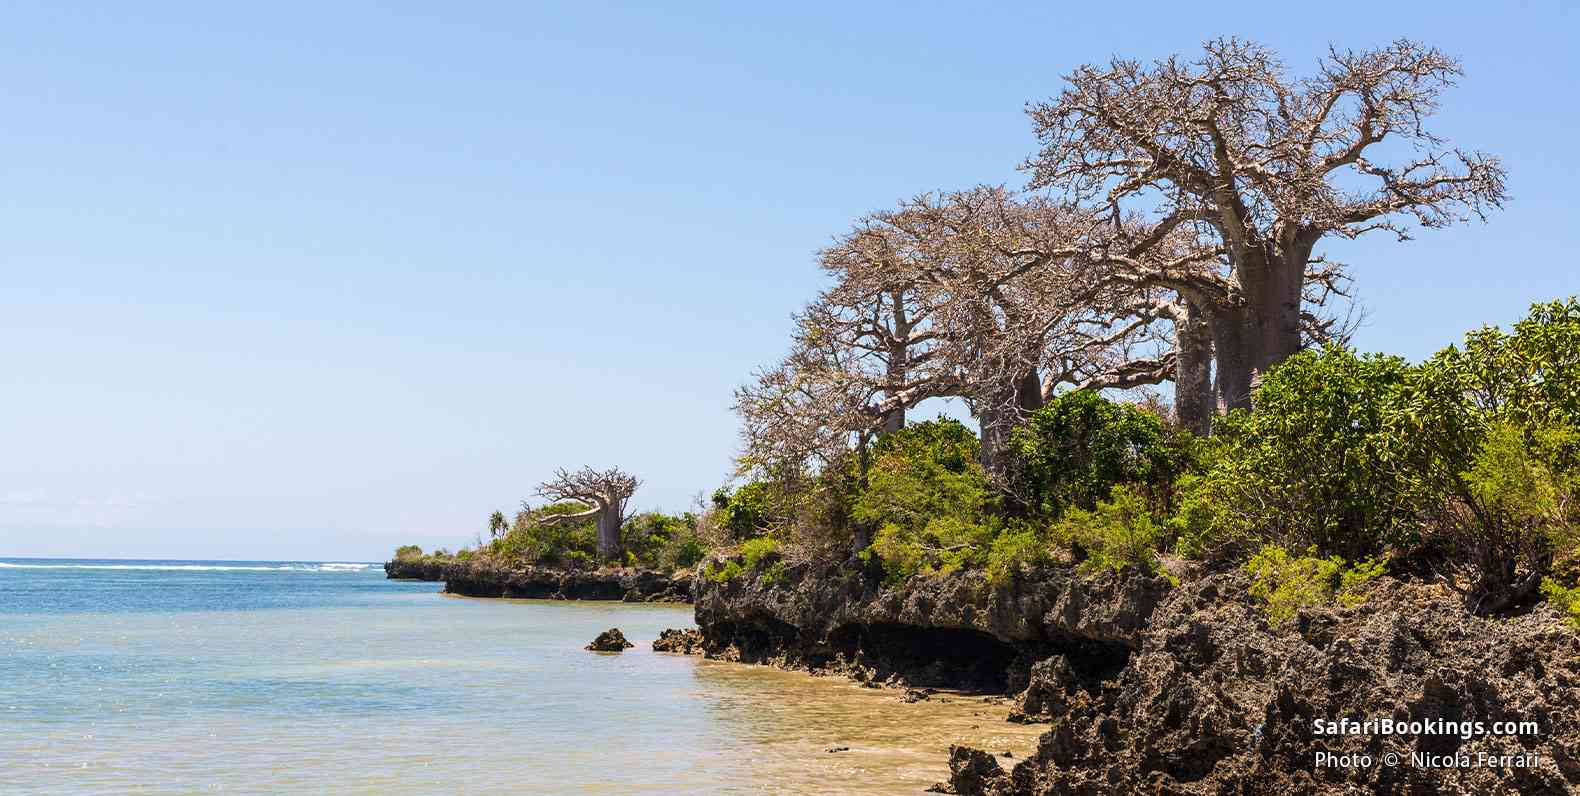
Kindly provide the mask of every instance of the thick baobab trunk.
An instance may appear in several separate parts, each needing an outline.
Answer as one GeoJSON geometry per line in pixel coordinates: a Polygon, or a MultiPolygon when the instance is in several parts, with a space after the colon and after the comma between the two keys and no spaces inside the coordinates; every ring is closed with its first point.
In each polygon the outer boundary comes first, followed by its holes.
{"type": "Polygon", "coordinates": [[[1041,379],[1037,371],[1033,369],[1024,374],[1017,384],[1016,405],[1023,414],[1028,414],[1042,408],[1044,402],[1041,379]]]}
{"type": "MultiPolygon", "coordinates": [[[[906,385],[911,365],[910,358],[909,339],[913,324],[907,315],[903,293],[897,292],[891,294],[891,327],[887,353],[886,380],[890,397],[906,385]]],[[[883,416],[879,434],[886,434],[901,430],[905,424],[906,408],[903,403],[897,405],[883,416]]]]}
{"type": "Polygon", "coordinates": [[[981,444],[980,463],[990,476],[1003,476],[1009,472],[1009,441],[1011,430],[1031,412],[1042,407],[1043,401],[1039,374],[1033,369],[1019,377],[1012,386],[1004,388],[977,407],[981,444]]]}
{"type": "Polygon", "coordinates": [[[1175,410],[1179,421],[1185,428],[1198,435],[1204,436],[1210,433],[1214,407],[1212,373],[1213,344],[1212,329],[1205,312],[1193,302],[1185,301],[1182,316],[1176,319],[1177,346],[1175,384],[1175,410]]]}
{"type": "MultiPolygon", "coordinates": [[[[905,381],[909,364],[902,347],[898,351],[890,353],[887,378],[891,394],[901,388],[905,381]]],[[[902,403],[897,403],[882,417],[879,432],[880,436],[904,429],[906,418],[906,406],[902,403]]]]}
{"type": "Polygon", "coordinates": [[[1306,247],[1292,254],[1281,256],[1258,254],[1260,262],[1246,263],[1236,269],[1241,275],[1242,301],[1239,305],[1220,309],[1212,315],[1211,323],[1217,366],[1217,392],[1220,406],[1227,409],[1250,408],[1253,379],[1298,351],[1301,347],[1300,318],[1303,281],[1310,248],[1306,247]]]}
{"type": "Polygon", "coordinates": [[[598,558],[602,561],[623,561],[623,547],[621,539],[622,512],[619,504],[605,504],[600,506],[596,518],[597,548],[598,558]]]}

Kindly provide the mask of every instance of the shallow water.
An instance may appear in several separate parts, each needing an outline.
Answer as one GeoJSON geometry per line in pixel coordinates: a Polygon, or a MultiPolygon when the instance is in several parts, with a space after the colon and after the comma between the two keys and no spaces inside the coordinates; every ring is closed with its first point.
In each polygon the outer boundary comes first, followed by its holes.
{"type": "Polygon", "coordinates": [[[1033,749],[1039,729],[1005,723],[1006,707],[958,694],[906,705],[893,690],[864,689],[846,680],[650,652],[648,644],[663,628],[692,626],[689,606],[459,599],[439,595],[437,584],[386,581],[378,568],[270,562],[42,562],[11,559],[0,562],[0,770],[0,793],[336,792],[341,793],[916,793],[947,775],[947,747],[961,742],[1022,756],[1033,749]],[[617,625],[637,647],[618,656],[581,649],[598,631],[617,625]]]}

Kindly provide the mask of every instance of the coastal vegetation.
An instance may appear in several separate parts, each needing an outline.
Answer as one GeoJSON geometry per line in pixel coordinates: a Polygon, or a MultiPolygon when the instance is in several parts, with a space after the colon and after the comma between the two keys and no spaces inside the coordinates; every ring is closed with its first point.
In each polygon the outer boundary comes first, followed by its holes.
{"type": "Polygon", "coordinates": [[[895,588],[965,568],[1003,586],[1034,568],[1065,561],[1085,573],[1132,571],[1176,581],[1185,567],[1243,571],[1274,624],[1302,606],[1356,603],[1381,573],[1437,579],[1475,615],[1502,614],[1544,598],[1574,614],[1580,514],[1580,302],[1573,298],[1538,304],[1510,332],[1486,326],[1421,363],[1354,350],[1350,266],[1326,258],[1320,245],[1375,234],[1397,239],[1485,216],[1505,201],[1504,171],[1497,157],[1449,145],[1429,124],[1460,67],[1438,50],[1406,40],[1366,52],[1333,51],[1310,76],[1291,77],[1273,51],[1247,41],[1215,39],[1194,60],[1176,57],[1150,65],[1122,59],[1075,69],[1058,96],[1028,106],[1038,146],[1025,161],[1026,190],[987,185],[927,194],[863,217],[818,256],[830,284],[795,317],[788,354],[735,393],[743,436],[736,481],[682,516],[625,513],[639,481],[621,470],[558,471],[512,519],[493,513],[487,540],[454,556],[575,568],[614,564],[676,572],[708,561],[705,576],[721,584],[753,572],[772,585],[798,563],[849,563],[895,588]],[[939,398],[969,414],[915,421],[908,415],[939,398]]]}
{"type": "Polygon", "coordinates": [[[1543,597],[1572,607],[1580,469],[1580,305],[1573,298],[1538,305],[1510,332],[1484,327],[1420,364],[1352,348],[1351,268],[1322,255],[1322,242],[1381,233],[1405,242],[1415,233],[1485,216],[1504,202],[1504,172],[1496,157],[1451,146],[1429,128],[1441,96],[1460,72],[1454,59],[1408,40],[1364,52],[1334,51],[1311,77],[1290,77],[1275,54],[1251,42],[1209,41],[1200,58],[1084,66],[1069,75],[1063,92],[1028,109],[1040,145],[1026,161],[1027,192],[989,186],[927,194],[862,218],[819,256],[832,284],[796,315],[789,355],[736,392],[744,445],[739,465],[752,522],[725,524],[724,546],[773,537],[788,562],[857,558],[892,586],[963,568],[983,569],[996,584],[1049,561],[1070,561],[1083,569],[1171,574],[1182,566],[1244,569],[1275,623],[1302,605],[1354,603],[1381,572],[1439,578],[1477,615],[1504,613],[1543,597]],[[911,422],[906,412],[938,398],[956,399],[971,416],[911,422]],[[1172,402],[1148,388],[1171,383],[1172,402]]]}

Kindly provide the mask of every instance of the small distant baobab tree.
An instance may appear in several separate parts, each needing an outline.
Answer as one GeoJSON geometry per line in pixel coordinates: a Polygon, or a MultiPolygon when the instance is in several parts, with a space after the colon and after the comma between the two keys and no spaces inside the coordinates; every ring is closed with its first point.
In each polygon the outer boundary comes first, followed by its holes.
{"type": "Polygon", "coordinates": [[[584,466],[580,471],[556,470],[553,478],[540,484],[537,490],[539,496],[552,501],[575,501],[589,505],[588,509],[575,513],[546,515],[537,520],[541,524],[553,524],[596,516],[597,548],[598,558],[603,561],[620,560],[622,556],[621,527],[627,518],[626,507],[629,499],[640,484],[639,479],[617,468],[600,471],[584,466]]]}

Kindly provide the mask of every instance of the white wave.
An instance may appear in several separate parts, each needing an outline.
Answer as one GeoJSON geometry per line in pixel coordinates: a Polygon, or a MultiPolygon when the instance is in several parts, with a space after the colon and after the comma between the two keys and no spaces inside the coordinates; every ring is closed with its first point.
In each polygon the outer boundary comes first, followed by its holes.
{"type": "Polygon", "coordinates": [[[351,563],[294,564],[270,566],[253,566],[206,564],[128,564],[52,563],[44,564],[0,562],[0,568],[10,569],[91,570],[172,571],[284,571],[340,573],[360,572],[372,565],[351,563]]]}

